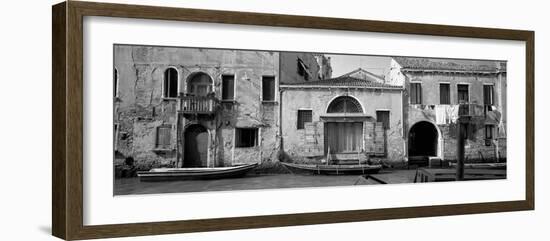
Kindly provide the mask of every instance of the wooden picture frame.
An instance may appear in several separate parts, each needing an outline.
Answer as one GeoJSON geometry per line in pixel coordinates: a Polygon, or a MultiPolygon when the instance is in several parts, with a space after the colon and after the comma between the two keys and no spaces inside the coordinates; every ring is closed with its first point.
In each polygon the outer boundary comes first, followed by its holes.
{"type": "Polygon", "coordinates": [[[53,6],[52,23],[52,82],[52,102],[53,108],[52,119],[52,232],[54,236],[69,240],[164,234],[272,227],[394,219],[528,210],[534,209],[534,68],[534,31],[468,27],[332,18],[205,10],[71,1],[66,1],[53,6]],[[408,207],[274,215],[142,223],[87,226],[83,224],[83,67],[83,16],[96,16],[218,23],[339,30],[441,36],[504,40],[525,41],[526,114],[525,199],[484,203],[408,207]]]}

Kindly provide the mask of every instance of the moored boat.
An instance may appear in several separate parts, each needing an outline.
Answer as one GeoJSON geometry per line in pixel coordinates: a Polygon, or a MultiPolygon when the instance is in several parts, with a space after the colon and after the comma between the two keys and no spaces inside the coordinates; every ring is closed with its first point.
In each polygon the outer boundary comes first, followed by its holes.
{"type": "Polygon", "coordinates": [[[280,162],[285,166],[291,169],[308,172],[315,174],[336,175],[352,175],[371,174],[378,173],[382,169],[382,165],[359,164],[353,165],[339,165],[317,164],[299,164],[280,162]]]}
{"type": "Polygon", "coordinates": [[[193,168],[156,168],[149,171],[138,172],[137,174],[140,180],[145,182],[164,181],[189,180],[212,179],[235,178],[242,177],[259,164],[257,162],[252,164],[245,164],[226,167],[217,167],[205,168],[201,167],[193,168]]]}
{"type": "MultiPolygon", "coordinates": [[[[506,163],[468,163],[464,164],[465,169],[466,168],[473,169],[506,169],[507,165],[506,163]]],[[[450,163],[451,168],[452,167],[456,167],[456,163],[450,163]]]]}

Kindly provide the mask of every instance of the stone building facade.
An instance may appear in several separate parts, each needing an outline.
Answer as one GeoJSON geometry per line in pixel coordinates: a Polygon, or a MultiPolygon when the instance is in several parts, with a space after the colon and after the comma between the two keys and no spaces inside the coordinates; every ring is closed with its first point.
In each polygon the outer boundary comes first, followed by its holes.
{"type": "Polygon", "coordinates": [[[471,162],[489,162],[506,159],[506,63],[501,61],[481,61],[393,57],[391,63],[389,72],[386,76],[386,82],[395,85],[400,85],[404,87],[403,104],[403,115],[404,123],[403,134],[406,144],[406,154],[409,159],[429,157],[451,161],[456,160],[457,140],[457,121],[459,114],[459,104],[464,103],[466,114],[472,115],[471,122],[467,128],[467,138],[465,148],[465,160],[471,162]]]}
{"type": "Polygon", "coordinates": [[[279,148],[279,76],[279,52],[162,47],[114,45],[115,62],[114,87],[115,158],[119,161],[125,157],[133,157],[141,169],[163,166],[174,167],[202,167],[227,166],[239,163],[255,163],[265,159],[275,159],[279,148]]]}
{"type": "MultiPolygon", "coordinates": [[[[327,79],[311,82],[281,84],[281,119],[285,121],[281,124],[283,148],[286,154],[295,161],[312,162],[317,162],[325,158],[337,161],[356,161],[364,158],[375,157],[397,162],[403,161],[404,149],[402,110],[402,86],[394,86],[381,83],[380,79],[362,78],[345,75],[337,78],[327,79]]],[[[364,69],[355,73],[364,73],[364,69]]]]}
{"type": "Polygon", "coordinates": [[[343,161],[373,158],[399,163],[419,157],[453,161],[456,157],[457,123],[460,102],[468,104],[468,112],[476,113],[469,127],[465,150],[467,161],[482,161],[506,159],[506,64],[498,61],[470,61],[393,57],[390,62],[389,70],[384,76],[376,75],[361,68],[332,79],[331,59],[321,54],[304,53],[115,45],[114,50],[114,133],[115,166],[129,156],[134,159],[139,169],[149,169],[155,167],[211,167],[230,166],[239,163],[263,163],[280,160],[281,153],[295,161],[318,163],[324,159],[343,161]]]}

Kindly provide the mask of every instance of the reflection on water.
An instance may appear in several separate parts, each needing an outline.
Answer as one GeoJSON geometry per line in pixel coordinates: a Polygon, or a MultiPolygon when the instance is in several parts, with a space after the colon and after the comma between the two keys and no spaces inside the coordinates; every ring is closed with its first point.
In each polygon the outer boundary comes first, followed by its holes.
{"type": "Polygon", "coordinates": [[[337,176],[281,174],[279,175],[263,175],[247,176],[242,178],[211,180],[189,180],[165,182],[140,182],[138,178],[115,179],[114,188],[115,195],[139,194],[166,193],[196,192],[211,191],[249,190],[259,189],[282,188],[316,187],[339,186],[348,186],[368,183],[361,182],[361,176],[337,176]]]}

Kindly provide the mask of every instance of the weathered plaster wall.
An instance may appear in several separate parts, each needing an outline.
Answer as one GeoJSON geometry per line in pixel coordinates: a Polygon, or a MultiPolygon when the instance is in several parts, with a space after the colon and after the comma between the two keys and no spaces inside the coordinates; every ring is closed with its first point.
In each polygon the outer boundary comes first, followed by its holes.
{"type": "MultiPolygon", "coordinates": [[[[489,146],[485,146],[485,122],[478,122],[470,127],[470,131],[469,138],[466,143],[465,150],[465,158],[471,161],[490,160],[494,160],[498,151],[500,158],[506,158],[506,117],[505,113],[506,87],[506,78],[505,74],[493,74],[481,75],[454,73],[455,74],[413,73],[405,73],[405,85],[406,91],[404,96],[405,106],[406,106],[404,114],[405,122],[405,136],[408,140],[409,129],[416,123],[423,121],[428,121],[436,124],[436,114],[434,110],[429,108],[431,106],[438,106],[440,102],[439,83],[450,83],[450,90],[451,106],[458,104],[457,89],[457,84],[469,84],[469,98],[471,103],[483,104],[483,84],[494,84],[494,106],[502,121],[501,126],[495,125],[495,141],[489,146]],[[409,94],[411,81],[416,81],[422,83],[422,105],[410,105],[410,99],[409,94]]],[[[442,158],[448,160],[456,160],[456,124],[438,124],[437,127],[443,138],[443,143],[439,143],[439,148],[442,158]]]]}
{"type": "MultiPolygon", "coordinates": [[[[450,98],[451,104],[458,104],[457,84],[469,84],[469,101],[472,103],[483,104],[483,84],[494,84],[495,100],[495,106],[502,106],[499,101],[503,101],[498,96],[501,92],[499,87],[503,82],[495,75],[477,75],[456,73],[454,74],[426,74],[406,73],[408,83],[413,81],[422,83],[422,104],[429,105],[440,104],[439,83],[450,83],[450,98]]],[[[407,94],[410,90],[410,85],[406,84],[407,94]]]]}
{"type": "MultiPolygon", "coordinates": [[[[495,161],[497,157],[501,158],[506,158],[506,139],[499,138],[493,141],[489,146],[485,145],[485,141],[484,130],[482,126],[478,125],[476,126],[472,126],[472,132],[469,133],[469,136],[465,143],[465,154],[466,162],[488,162],[495,161]]],[[[457,159],[456,154],[457,146],[456,129],[456,125],[438,125],[444,137],[444,159],[447,160],[454,161],[457,159]]]]}
{"type": "MultiPolygon", "coordinates": [[[[293,88],[287,89],[285,88],[282,95],[282,103],[283,107],[282,120],[284,120],[282,127],[284,149],[287,154],[294,158],[320,156],[324,156],[324,126],[320,117],[326,114],[326,110],[331,101],[336,97],[348,95],[356,98],[361,104],[365,112],[369,117],[366,122],[375,122],[376,114],[376,110],[390,110],[390,128],[387,132],[387,139],[388,155],[386,158],[391,161],[402,161],[404,153],[403,147],[402,126],[403,122],[401,118],[401,90],[395,90],[351,89],[335,88],[299,89],[293,88]],[[297,113],[299,109],[312,109],[312,123],[310,128],[306,125],[306,129],[297,129],[297,113]],[[307,142],[317,144],[315,145],[306,145],[307,142]],[[314,141],[308,140],[313,137],[314,141]]],[[[374,128],[367,128],[367,124],[363,124],[365,129],[370,129],[370,133],[365,130],[364,136],[365,140],[365,151],[369,141],[373,141],[374,128]]]]}
{"type": "Polygon", "coordinates": [[[189,124],[201,124],[209,130],[210,141],[209,145],[208,165],[213,166],[230,165],[237,162],[258,162],[264,158],[272,158],[278,150],[278,98],[277,94],[274,102],[262,103],[262,76],[274,76],[277,90],[278,86],[279,58],[278,53],[261,51],[241,51],[189,48],[130,46],[116,45],[115,50],[115,65],[119,74],[119,96],[115,106],[115,123],[119,123],[119,129],[126,133],[127,139],[118,141],[118,148],[123,155],[134,157],[139,164],[154,166],[158,163],[181,166],[183,160],[176,160],[177,156],[184,157],[183,131],[189,124]],[[235,76],[235,102],[225,104],[214,117],[182,117],[178,127],[177,122],[177,99],[162,98],[164,71],[168,68],[175,68],[178,72],[178,93],[185,94],[188,88],[187,83],[191,77],[198,73],[208,74],[212,81],[212,89],[219,100],[221,96],[221,79],[223,74],[231,74],[235,76]],[[250,148],[234,148],[234,131],[235,127],[261,127],[261,146],[250,148]],[[169,150],[154,150],[156,128],[161,125],[172,125],[171,144],[169,150]]]}
{"type": "MultiPolygon", "coordinates": [[[[299,83],[309,81],[315,81],[320,79],[319,75],[319,71],[320,67],[314,55],[310,53],[288,52],[280,52],[280,57],[281,83],[299,83]],[[309,69],[309,72],[313,75],[307,80],[298,74],[298,58],[300,58],[309,69]]],[[[325,67],[326,69],[331,67],[325,67]]]]}
{"type": "Polygon", "coordinates": [[[393,85],[404,86],[406,77],[403,73],[402,73],[400,64],[392,58],[390,61],[390,64],[389,69],[385,76],[385,79],[386,83],[393,85]]]}

